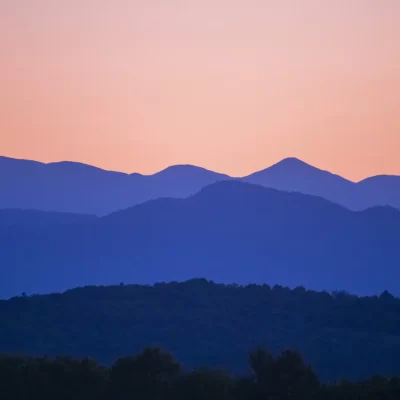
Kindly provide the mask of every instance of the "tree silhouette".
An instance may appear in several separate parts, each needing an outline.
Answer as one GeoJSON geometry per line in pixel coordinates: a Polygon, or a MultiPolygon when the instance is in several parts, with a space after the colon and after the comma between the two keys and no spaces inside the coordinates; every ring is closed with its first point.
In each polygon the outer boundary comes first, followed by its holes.
{"type": "Polygon", "coordinates": [[[116,399],[125,399],[125,393],[133,393],[136,399],[163,399],[167,397],[173,383],[177,381],[180,375],[180,366],[170,354],[158,348],[148,348],[137,356],[121,358],[112,366],[110,377],[111,382],[110,387],[111,392],[116,399]]]}
{"type": "Polygon", "coordinates": [[[183,400],[189,399],[194,400],[227,400],[232,399],[234,387],[232,379],[223,372],[209,369],[203,369],[191,372],[183,376],[179,383],[176,399],[183,400]]]}
{"type": "Polygon", "coordinates": [[[254,350],[249,357],[253,372],[249,375],[236,377],[230,375],[223,371],[205,368],[187,371],[183,370],[170,354],[157,348],[149,348],[137,355],[118,359],[111,369],[98,365],[96,361],[89,359],[76,360],[68,357],[44,358],[20,357],[0,357],[0,400],[115,400],[276,400],[396,400],[400,398],[400,377],[392,377],[376,376],[364,381],[354,382],[346,380],[339,383],[320,385],[318,378],[309,366],[307,366],[298,352],[288,350],[275,357],[261,348],[254,350]]]}

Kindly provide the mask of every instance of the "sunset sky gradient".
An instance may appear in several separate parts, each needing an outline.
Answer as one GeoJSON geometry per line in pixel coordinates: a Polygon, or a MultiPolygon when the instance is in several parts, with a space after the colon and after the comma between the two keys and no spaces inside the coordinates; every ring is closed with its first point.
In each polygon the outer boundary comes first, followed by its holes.
{"type": "Polygon", "coordinates": [[[293,156],[354,180],[383,173],[400,175],[400,0],[53,0],[0,0],[0,155],[44,161],[74,160],[109,169],[130,172],[153,173],[173,164],[193,164],[238,177],[262,169],[283,158],[293,156]]]}

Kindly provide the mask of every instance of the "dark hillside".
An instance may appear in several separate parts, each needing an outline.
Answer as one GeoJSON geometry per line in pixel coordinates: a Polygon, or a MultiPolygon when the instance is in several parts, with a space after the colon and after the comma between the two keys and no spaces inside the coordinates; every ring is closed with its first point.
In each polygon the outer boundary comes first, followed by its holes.
{"type": "Polygon", "coordinates": [[[107,287],[89,287],[71,290],[61,294],[17,298],[0,302],[0,353],[35,355],[53,355],[63,354],[75,357],[89,356],[110,365],[116,358],[137,352],[145,347],[156,345],[170,350],[187,368],[202,366],[226,368],[235,373],[247,372],[246,360],[249,349],[262,346],[275,352],[284,349],[298,349],[323,379],[347,378],[352,379],[366,378],[378,374],[389,375],[400,374],[400,300],[385,292],[379,297],[358,297],[342,293],[313,292],[300,287],[293,290],[282,287],[221,285],[199,279],[181,283],[159,284],[152,286],[131,285],[107,287]]]}

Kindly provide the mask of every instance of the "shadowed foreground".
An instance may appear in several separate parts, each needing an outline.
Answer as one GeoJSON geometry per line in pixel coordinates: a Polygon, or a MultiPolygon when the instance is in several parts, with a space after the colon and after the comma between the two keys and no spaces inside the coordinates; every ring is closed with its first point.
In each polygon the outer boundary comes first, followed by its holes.
{"type": "Polygon", "coordinates": [[[299,353],[292,351],[285,351],[276,357],[262,349],[257,349],[250,353],[249,360],[250,372],[246,375],[234,377],[222,371],[209,369],[186,370],[168,353],[156,348],[148,348],[137,355],[118,359],[111,368],[102,367],[95,361],[90,359],[76,360],[64,357],[51,360],[42,358],[18,358],[6,357],[0,358],[0,384],[2,399],[7,400],[31,399],[50,400],[88,400],[92,399],[181,400],[236,400],[295,399],[299,400],[362,399],[398,399],[400,395],[400,378],[376,377],[359,383],[342,382],[338,384],[322,385],[310,366],[306,365],[299,353]]]}

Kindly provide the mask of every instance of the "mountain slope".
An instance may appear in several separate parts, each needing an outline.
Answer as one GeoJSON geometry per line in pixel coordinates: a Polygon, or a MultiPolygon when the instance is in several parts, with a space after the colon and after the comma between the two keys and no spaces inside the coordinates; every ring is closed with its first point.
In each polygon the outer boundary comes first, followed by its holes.
{"type": "Polygon", "coordinates": [[[377,208],[361,212],[354,212],[318,197],[278,191],[235,181],[224,181],[206,187],[197,194],[184,200],[164,198],[148,202],[123,211],[77,225],[59,226],[45,232],[8,237],[0,243],[0,262],[2,266],[0,280],[0,295],[5,298],[22,292],[41,293],[63,290],[87,284],[151,283],[159,281],[183,280],[200,277],[227,283],[267,282],[290,286],[304,285],[312,289],[330,290],[343,289],[359,294],[378,293],[387,290],[399,294],[400,234],[400,211],[388,208],[377,208]]]}
{"type": "Polygon", "coordinates": [[[352,182],[330,172],[321,170],[295,158],[287,158],[268,168],[250,175],[241,179],[244,181],[286,191],[293,191],[322,197],[353,210],[362,210],[379,205],[383,206],[388,205],[400,209],[400,176],[394,176],[384,175],[371,177],[357,183],[352,182]]]}
{"type": "Polygon", "coordinates": [[[3,233],[7,234],[11,230],[19,230],[23,231],[30,230],[36,231],[35,230],[43,228],[50,228],[57,225],[78,223],[81,222],[87,222],[96,218],[95,216],[82,214],[63,213],[55,212],[47,212],[35,210],[4,209],[0,211],[0,234],[3,233]]]}
{"type": "Polygon", "coordinates": [[[371,204],[390,205],[400,209],[400,176],[379,175],[365,179],[357,184],[357,190],[359,199],[359,207],[364,208],[369,207],[371,204]]]}
{"type": "Polygon", "coordinates": [[[107,171],[80,163],[66,162],[45,164],[32,161],[12,159],[0,156],[0,182],[1,188],[0,209],[8,208],[35,209],[39,210],[102,215],[156,198],[164,196],[179,197],[186,197],[196,192],[206,185],[228,177],[198,167],[182,166],[173,167],[150,176],[135,174],[130,175],[117,172],[107,171]]]}
{"type": "Polygon", "coordinates": [[[35,209],[46,211],[52,211],[104,215],[161,197],[169,197],[184,198],[198,192],[201,188],[219,181],[234,179],[286,191],[291,191],[320,196],[353,210],[360,210],[379,205],[389,205],[400,209],[400,176],[376,176],[357,183],[352,182],[341,177],[318,169],[295,158],[288,158],[266,169],[242,178],[233,178],[198,167],[187,165],[179,165],[170,167],[153,175],[128,174],[107,171],[80,163],[66,162],[45,164],[32,161],[12,159],[0,156],[0,209],[8,208],[35,209]]]}
{"type": "Polygon", "coordinates": [[[266,169],[243,178],[244,181],[264,186],[286,191],[291,191],[320,196],[347,207],[351,209],[359,209],[358,204],[358,197],[356,193],[356,184],[337,175],[318,169],[295,158],[288,158],[266,169]]]}

